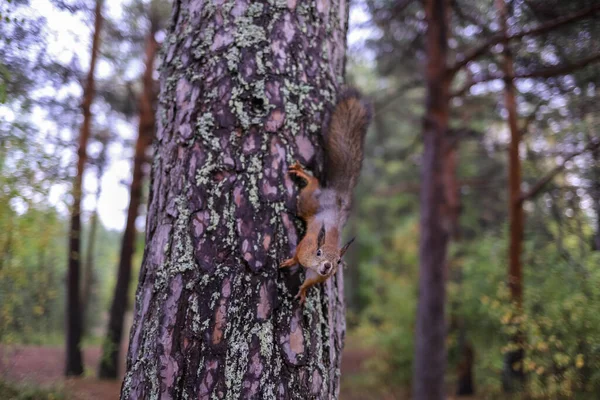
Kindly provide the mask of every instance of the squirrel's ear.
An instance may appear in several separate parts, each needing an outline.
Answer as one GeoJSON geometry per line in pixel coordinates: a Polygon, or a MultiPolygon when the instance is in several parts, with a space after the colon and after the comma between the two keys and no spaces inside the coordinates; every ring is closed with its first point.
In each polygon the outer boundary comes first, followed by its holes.
{"type": "Polygon", "coordinates": [[[340,258],[343,257],[343,256],[351,244],[354,242],[355,238],[356,237],[354,237],[343,246],[340,251],[340,258]]]}
{"type": "Polygon", "coordinates": [[[324,224],[323,224],[319,232],[317,240],[317,247],[320,248],[321,248],[324,243],[325,239],[325,228],[324,224]]]}

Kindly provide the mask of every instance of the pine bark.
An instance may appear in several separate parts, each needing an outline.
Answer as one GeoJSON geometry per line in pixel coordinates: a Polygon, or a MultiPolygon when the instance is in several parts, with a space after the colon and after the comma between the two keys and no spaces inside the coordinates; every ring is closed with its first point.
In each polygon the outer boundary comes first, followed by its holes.
{"type": "Polygon", "coordinates": [[[155,70],[154,63],[158,49],[158,44],[155,38],[157,28],[156,23],[152,23],[146,38],[145,57],[145,69],[142,79],[142,92],[139,99],[139,118],[138,135],[134,154],[132,179],[130,187],[130,199],[127,216],[126,225],[122,239],[120,257],[117,273],[117,278],[110,310],[106,335],[103,343],[101,359],[98,374],[100,378],[111,379],[117,379],[125,313],[128,307],[129,288],[131,279],[132,260],[135,250],[136,228],[135,223],[139,213],[142,197],[144,173],[147,157],[147,151],[151,144],[154,137],[155,127],[155,107],[157,98],[153,76],[155,70]]]}
{"type": "Polygon", "coordinates": [[[94,76],[100,44],[100,35],[102,27],[102,0],[96,0],[95,18],[89,69],[85,84],[82,106],[83,120],[80,132],[77,155],[77,174],[73,182],[72,194],[73,202],[71,209],[71,221],[69,235],[69,248],[68,259],[66,317],[66,360],[65,373],[68,376],[83,374],[83,366],[80,346],[82,326],[80,304],[80,264],[81,256],[80,252],[81,230],[81,207],[83,175],[87,158],[87,146],[91,133],[91,107],[95,93],[95,81],[94,76]]]}
{"type": "Polygon", "coordinates": [[[455,220],[450,206],[445,183],[448,179],[448,174],[444,173],[444,153],[446,146],[449,118],[449,93],[451,76],[447,68],[448,15],[449,5],[447,0],[427,0],[425,4],[425,17],[427,22],[426,43],[427,60],[426,75],[426,107],[423,125],[424,150],[421,173],[420,247],[419,286],[416,331],[415,359],[413,381],[413,398],[417,400],[445,399],[444,377],[446,362],[445,284],[446,274],[446,259],[449,235],[455,220]]]}
{"type": "Polygon", "coordinates": [[[303,231],[295,212],[298,188],[286,173],[287,167],[297,160],[322,177],[323,153],[320,144],[323,129],[343,76],[348,5],[345,1],[283,1],[210,3],[199,0],[175,1],[162,70],[156,151],[146,229],[146,248],[139,280],[125,376],[121,399],[171,398],[220,399],[336,399],[339,392],[340,359],[345,329],[342,273],[310,290],[304,308],[294,299],[304,271],[277,269],[280,261],[290,256],[303,231]]]}
{"type": "MultiPolygon", "coordinates": [[[[509,41],[505,39],[503,43],[503,57],[502,66],[505,84],[504,93],[504,99],[510,133],[509,158],[509,230],[510,234],[509,241],[509,260],[508,283],[512,302],[517,308],[516,315],[520,314],[522,305],[523,289],[522,277],[523,277],[521,256],[524,233],[524,212],[520,186],[522,181],[521,164],[519,150],[521,139],[521,132],[518,126],[518,118],[514,79],[514,63],[509,41]]],[[[503,386],[505,391],[511,391],[518,390],[522,385],[524,378],[523,362],[524,352],[522,347],[523,335],[519,330],[511,340],[517,348],[506,353],[503,372],[503,386]]],[[[508,39],[508,10],[505,0],[496,0],[496,5],[499,15],[499,23],[504,37],[508,39]]]]}

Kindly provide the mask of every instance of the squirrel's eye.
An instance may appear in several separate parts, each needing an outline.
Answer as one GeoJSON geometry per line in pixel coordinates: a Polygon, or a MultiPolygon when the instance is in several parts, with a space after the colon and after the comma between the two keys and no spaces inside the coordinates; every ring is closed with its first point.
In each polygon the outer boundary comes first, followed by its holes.
{"type": "Polygon", "coordinates": [[[341,263],[341,259],[342,258],[338,259],[337,264],[340,264],[341,263]]]}
{"type": "Polygon", "coordinates": [[[322,250],[320,249],[318,249],[316,254],[319,258],[322,254],[322,250]]]}

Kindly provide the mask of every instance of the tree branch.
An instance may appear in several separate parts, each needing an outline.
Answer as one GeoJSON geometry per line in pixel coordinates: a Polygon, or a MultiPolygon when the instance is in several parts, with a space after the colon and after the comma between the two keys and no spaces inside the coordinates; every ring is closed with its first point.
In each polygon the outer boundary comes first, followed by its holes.
{"type": "Polygon", "coordinates": [[[570,15],[552,20],[530,29],[526,29],[522,31],[509,36],[505,38],[502,34],[497,34],[491,37],[483,43],[471,49],[469,52],[465,53],[463,57],[448,68],[448,73],[452,76],[471,61],[479,57],[488,51],[493,46],[505,40],[509,41],[522,38],[522,37],[539,35],[547,32],[559,27],[592,15],[600,10],[600,4],[598,4],[570,15]]]}
{"type": "Polygon", "coordinates": [[[600,61],[600,53],[598,53],[582,59],[574,63],[567,64],[544,68],[525,73],[517,73],[515,78],[549,78],[562,75],[565,75],[575,71],[595,62],[600,61]]]}
{"type": "Polygon", "coordinates": [[[379,113],[380,112],[391,105],[394,101],[401,97],[408,91],[419,87],[423,85],[422,79],[416,79],[404,83],[397,88],[391,88],[387,90],[380,95],[372,99],[373,105],[374,105],[375,113],[379,113]]]}
{"type": "MultiPolygon", "coordinates": [[[[378,190],[375,192],[375,196],[380,197],[390,197],[402,194],[419,194],[421,187],[421,182],[402,182],[383,189],[378,190]]],[[[458,183],[458,187],[468,187],[473,189],[486,188],[501,188],[503,186],[493,181],[489,178],[481,177],[477,178],[470,178],[459,180],[458,183]]]]}
{"type": "MultiPolygon", "coordinates": [[[[574,63],[565,64],[549,67],[541,68],[537,70],[530,71],[518,72],[513,77],[513,79],[538,78],[546,79],[549,78],[568,74],[594,63],[600,61],[600,53],[598,53],[582,59],[574,63]]],[[[451,94],[451,97],[458,97],[462,96],[474,85],[500,79],[504,79],[504,76],[500,73],[494,73],[480,76],[467,81],[464,86],[451,94]]]]}
{"type": "Polygon", "coordinates": [[[541,106],[545,104],[546,103],[542,101],[537,104],[532,112],[526,117],[522,127],[521,126],[520,132],[521,136],[525,135],[527,132],[532,122],[536,119],[538,111],[540,110],[541,106]]]}
{"type": "Polygon", "coordinates": [[[571,154],[564,159],[562,163],[558,165],[542,178],[535,183],[531,189],[527,192],[522,194],[519,200],[520,203],[533,198],[538,195],[545,186],[559,173],[564,169],[568,161],[588,151],[590,151],[600,147],[600,141],[597,141],[588,143],[582,150],[571,154]]]}
{"type": "Polygon", "coordinates": [[[411,4],[414,0],[402,0],[404,1],[400,1],[396,2],[392,9],[392,13],[395,15],[398,15],[403,12],[405,8],[411,4]]]}

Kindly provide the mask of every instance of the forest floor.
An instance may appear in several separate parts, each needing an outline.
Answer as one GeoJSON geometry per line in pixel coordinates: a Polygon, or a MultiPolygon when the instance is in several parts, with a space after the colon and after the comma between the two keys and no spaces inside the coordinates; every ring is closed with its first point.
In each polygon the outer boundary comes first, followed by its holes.
{"type": "Polygon", "coordinates": [[[85,365],[84,378],[64,378],[64,348],[55,346],[11,346],[10,348],[0,347],[0,379],[17,384],[22,387],[39,387],[56,389],[57,392],[66,394],[68,400],[111,400],[118,399],[121,381],[111,381],[99,380],[95,378],[98,362],[100,358],[100,346],[92,346],[85,348],[83,356],[85,365]]]}
{"type": "MultiPolygon", "coordinates": [[[[63,378],[64,348],[55,346],[14,346],[8,347],[0,346],[0,380],[18,384],[22,387],[31,386],[35,387],[56,388],[57,392],[65,394],[68,400],[111,400],[118,399],[121,381],[107,381],[95,379],[96,370],[100,356],[100,346],[94,346],[86,347],[83,354],[85,366],[85,373],[83,378],[75,378],[67,379],[63,378]]],[[[366,400],[372,397],[361,389],[361,383],[366,360],[370,354],[366,349],[345,349],[342,361],[342,388],[340,396],[340,400],[366,400]]],[[[390,399],[403,399],[394,395],[390,397],[378,395],[377,399],[383,400],[390,399]]],[[[121,354],[127,353],[125,347],[121,354]]]]}

